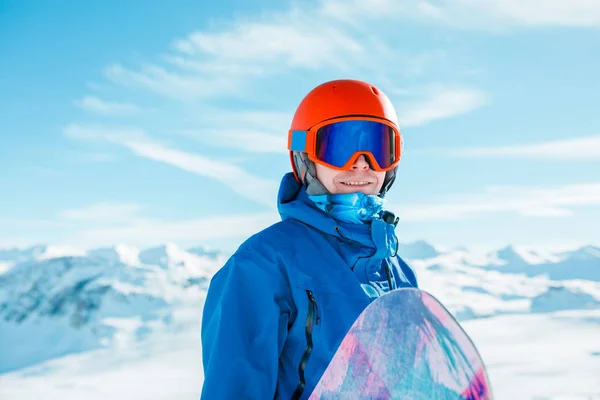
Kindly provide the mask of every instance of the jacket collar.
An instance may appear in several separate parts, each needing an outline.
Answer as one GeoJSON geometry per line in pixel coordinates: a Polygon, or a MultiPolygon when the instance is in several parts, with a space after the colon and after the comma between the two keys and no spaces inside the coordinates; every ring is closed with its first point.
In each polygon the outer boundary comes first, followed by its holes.
{"type": "Polygon", "coordinates": [[[278,210],[282,219],[296,219],[324,233],[335,236],[344,241],[358,242],[363,246],[371,249],[371,258],[380,260],[396,253],[397,241],[394,231],[394,226],[381,220],[376,219],[368,223],[361,224],[339,221],[328,215],[316,206],[306,193],[305,188],[297,181],[292,173],[287,173],[282,180],[278,196],[278,210]]]}

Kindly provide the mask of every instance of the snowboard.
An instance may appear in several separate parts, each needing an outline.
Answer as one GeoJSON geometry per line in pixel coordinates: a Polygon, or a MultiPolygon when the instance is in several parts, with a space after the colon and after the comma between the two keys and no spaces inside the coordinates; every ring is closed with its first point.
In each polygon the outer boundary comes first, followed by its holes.
{"type": "Polygon", "coordinates": [[[482,400],[493,400],[492,394],[485,366],[473,342],[448,310],[432,295],[419,289],[408,288],[390,291],[372,302],[361,314],[351,327],[308,400],[327,399],[345,399],[482,400]]]}

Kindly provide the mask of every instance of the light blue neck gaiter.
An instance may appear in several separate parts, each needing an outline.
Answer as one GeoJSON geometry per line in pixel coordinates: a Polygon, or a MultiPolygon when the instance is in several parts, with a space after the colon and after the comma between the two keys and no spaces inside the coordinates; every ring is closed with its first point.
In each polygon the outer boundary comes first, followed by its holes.
{"type": "Polygon", "coordinates": [[[329,215],[338,220],[351,223],[365,223],[380,217],[380,212],[382,211],[385,200],[375,195],[368,195],[361,192],[356,193],[311,195],[307,196],[322,210],[329,215]]]}

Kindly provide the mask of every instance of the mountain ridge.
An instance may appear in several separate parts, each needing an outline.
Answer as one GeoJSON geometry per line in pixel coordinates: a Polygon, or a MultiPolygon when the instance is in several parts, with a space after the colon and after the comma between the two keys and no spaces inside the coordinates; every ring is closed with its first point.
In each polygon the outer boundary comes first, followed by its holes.
{"type": "MultiPolygon", "coordinates": [[[[228,259],[228,253],[196,246],[186,250],[173,243],[141,249],[123,244],[82,251],[73,248],[44,246],[3,253],[3,257],[11,256],[13,265],[0,276],[0,367],[0,373],[21,368],[71,353],[141,342],[157,333],[177,333],[191,329],[199,332],[203,305],[209,280],[228,259]]],[[[584,246],[574,250],[550,255],[527,253],[510,245],[492,253],[476,254],[464,249],[441,250],[423,241],[408,244],[406,249],[412,251],[406,261],[416,270],[420,287],[438,297],[459,320],[467,320],[507,314],[547,313],[562,310],[582,310],[600,307],[600,258],[594,246],[584,246]]]]}

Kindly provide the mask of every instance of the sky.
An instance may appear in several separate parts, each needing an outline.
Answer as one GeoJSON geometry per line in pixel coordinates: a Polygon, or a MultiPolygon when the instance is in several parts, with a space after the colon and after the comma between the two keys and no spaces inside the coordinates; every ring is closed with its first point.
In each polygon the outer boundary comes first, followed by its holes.
{"type": "Polygon", "coordinates": [[[425,240],[437,246],[493,249],[508,245],[550,248],[600,243],[600,78],[600,4],[595,0],[471,0],[449,1],[339,0],[326,1],[224,0],[218,2],[74,1],[61,2],[0,0],[0,247],[54,244],[91,248],[123,244],[144,247],[170,242],[186,247],[202,245],[232,250],[249,236],[279,220],[276,208],[277,190],[283,175],[291,171],[285,143],[292,116],[301,99],[316,85],[332,79],[349,78],[367,81],[386,93],[396,108],[406,145],[396,181],[385,204],[401,218],[396,232],[401,242],[425,240]]]}

